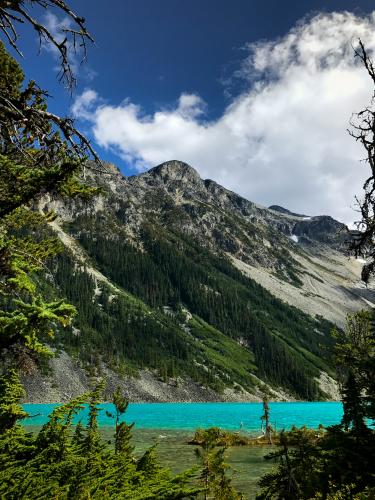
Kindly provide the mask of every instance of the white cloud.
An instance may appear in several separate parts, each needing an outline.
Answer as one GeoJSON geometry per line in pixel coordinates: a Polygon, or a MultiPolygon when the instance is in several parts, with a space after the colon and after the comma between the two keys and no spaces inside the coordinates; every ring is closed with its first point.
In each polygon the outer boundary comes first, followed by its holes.
{"type": "Polygon", "coordinates": [[[189,94],[183,93],[179,98],[178,103],[177,112],[179,112],[181,116],[187,120],[196,118],[204,114],[206,106],[205,102],[198,96],[193,94],[189,94]]]}
{"type": "Polygon", "coordinates": [[[96,103],[96,106],[100,100],[98,93],[91,89],[86,89],[79,97],[79,98],[75,100],[71,108],[73,115],[81,118],[87,120],[95,119],[95,114],[93,111],[93,107],[96,103]]]}
{"type": "Polygon", "coordinates": [[[370,50],[375,49],[375,16],[363,18],[350,13],[320,14],[296,26],[284,37],[277,40],[248,45],[248,54],[236,76],[247,80],[247,89],[237,96],[216,121],[204,121],[205,104],[198,95],[183,93],[173,109],[161,109],[150,115],[145,114],[139,106],[127,100],[118,105],[104,104],[93,90],[88,90],[78,97],[73,108],[76,116],[90,121],[96,141],[101,147],[113,149],[132,166],[141,170],[171,159],[179,159],[192,164],[204,178],[211,178],[251,200],[267,205],[280,204],[292,210],[308,214],[330,214],[349,223],[357,218],[351,207],[354,203],[354,194],[361,194],[361,185],[368,170],[359,162],[364,153],[346,131],[351,113],[362,109],[368,102],[372,92],[371,83],[363,68],[354,60],[352,45],[359,36],[370,50]]]}

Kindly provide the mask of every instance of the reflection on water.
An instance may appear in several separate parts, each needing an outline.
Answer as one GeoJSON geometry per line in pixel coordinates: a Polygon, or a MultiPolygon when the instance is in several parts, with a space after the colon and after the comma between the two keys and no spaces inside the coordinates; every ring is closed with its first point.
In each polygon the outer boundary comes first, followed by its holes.
{"type": "MultiPolygon", "coordinates": [[[[186,444],[188,440],[192,438],[193,432],[172,430],[173,431],[146,429],[134,429],[133,434],[133,443],[135,446],[135,453],[138,457],[150,446],[158,441],[158,454],[161,464],[169,467],[173,472],[177,473],[194,466],[198,464],[194,451],[195,446],[186,444]]],[[[227,462],[231,467],[234,472],[233,483],[244,495],[248,499],[254,499],[257,489],[257,481],[264,473],[268,472],[273,465],[272,462],[264,460],[264,456],[271,449],[267,447],[244,447],[233,447],[227,450],[227,462]]],[[[113,435],[113,429],[103,428],[101,430],[106,440],[111,440],[113,435]]]]}

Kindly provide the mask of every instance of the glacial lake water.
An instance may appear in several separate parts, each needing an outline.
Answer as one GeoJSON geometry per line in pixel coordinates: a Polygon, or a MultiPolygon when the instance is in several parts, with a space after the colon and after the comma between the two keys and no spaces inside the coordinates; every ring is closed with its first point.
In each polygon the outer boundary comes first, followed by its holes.
{"type": "MultiPolygon", "coordinates": [[[[194,451],[195,446],[186,444],[198,427],[204,428],[215,426],[235,431],[240,430],[242,421],[242,433],[246,434],[259,435],[262,411],[262,403],[130,403],[125,416],[127,422],[135,422],[132,441],[135,448],[135,455],[140,456],[150,446],[157,442],[157,450],[161,465],[169,467],[175,474],[198,464],[194,451]]],[[[270,403],[271,422],[279,430],[283,428],[288,429],[293,425],[300,426],[304,425],[315,429],[320,423],[327,426],[339,423],[342,416],[342,403],[326,402],[310,403],[305,401],[292,403],[270,403]]],[[[243,447],[230,447],[226,452],[226,462],[230,465],[233,476],[233,483],[244,495],[244,499],[253,500],[259,490],[258,483],[261,476],[268,472],[275,464],[271,461],[263,459],[270,449],[266,447],[243,447]]],[[[52,404],[24,404],[24,408],[32,417],[23,422],[32,430],[37,430],[47,421],[49,413],[58,405],[52,404]]],[[[106,443],[113,443],[113,419],[107,416],[105,411],[113,411],[113,405],[103,403],[99,416],[102,438],[106,443]]],[[[87,408],[85,408],[75,420],[85,422],[87,418],[87,408]]]]}
{"type": "MultiPolygon", "coordinates": [[[[136,428],[140,429],[193,430],[197,428],[207,428],[213,426],[217,426],[224,429],[254,432],[259,431],[262,412],[262,403],[130,403],[124,419],[128,422],[135,422],[136,428]]],[[[298,426],[305,425],[310,428],[317,428],[319,424],[327,426],[339,423],[343,412],[341,403],[335,402],[278,402],[270,404],[271,423],[277,430],[290,429],[293,425],[298,426]]],[[[42,425],[47,421],[48,416],[57,405],[53,404],[24,404],[24,408],[32,417],[23,422],[27,425],[42,425]]],[[[107,427],[113,425],[113,419],[107,415],[106,410],[113,413],[113,406],[108,403],[101,405],[98,420],[100,426],[107,427]]],[[[86,407],[74,420],[85,422],[87,418],[88,410],[86,407]]]]}

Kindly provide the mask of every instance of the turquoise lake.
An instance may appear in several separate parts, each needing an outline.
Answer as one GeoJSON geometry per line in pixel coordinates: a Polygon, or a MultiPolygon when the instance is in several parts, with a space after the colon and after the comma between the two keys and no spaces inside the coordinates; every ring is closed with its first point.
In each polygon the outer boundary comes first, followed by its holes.
{"type": "MultiPolygon", "coordinates": [[[[262,403],[130,403],[124,419],[128,422],[135,422],[137,429],[193,430],[200,427],[207,427],[216,426],[230,430],[257,431],[260,427],[260,418],[262,414],[262,403]]],[[[279,402],[270,404],[271,416],[271,423],[277,430],[288,429],[294,425],[299,426],[305,425],[311,428],[316,428],[320,424],[327,426],[339,423],[343,413],[341,402],[279,402]]],[[[47,421],[47,417],[57,405],[53,404],[24,404],[24,408],[32,417],[23,422],[27,425],[42,425],[47,421]]],[[[103,410],[99,414],[99,424],[104,427],[113,426],[113,419],[106,415],[106,411],[113,412],[113,406],[107,403],[99,406],[103,410]]],[[[75,422],[86,421],[88,411],[86,407],[76,418],[75,422]]]]}
{"type": "MultiPolygon", "coordinates": [[[[136,422],[132,434],[132,443],[135,447],[135,456],[141,456],[145,450],[156,442],[158,443],[157,453],[161,464],[170,468],[174,473],[178,473],[190,467],[198,465],[193,446],[186,444],[192,437],[196,428],[215,426],[225,429],[239,431],[242,423],[242,432],[258,435],[260,431],[260,419],[262,412],[262,403],[130,403],[124,419],[129,423],[136,422]]],[[[288,429],[293,425],[300,426],[305,425],[314,429],[321,423],[325,426],[339,423],[342,416],[342,403],[326,402],[315,403],[303,402],[283,403],[270,403],[272,425],[278,429],[288,429]]],[[[226,453],[226,461],[230,465],[233,476],[233,483],[244,495],[244,499],[254,499],[259,489],[258,480],[274,466],[273,461],[265,461],[264,456],[272,449],[265,447],[250,447],[242,446],[229,448],[226,453]]],[[[38,430],[46,421],[56,404],[24,404],[24,408],[32,417],[23,422],[32,430],[38,430]]],[[[112,404],[102,404],[99,419],[103,441],[108,443],[113,441],[113,419],[106,415],[106,411],[113,411],[112,404]]],[[[86,421],[88,412],[86,407],[74,421],[86,421]]]]}

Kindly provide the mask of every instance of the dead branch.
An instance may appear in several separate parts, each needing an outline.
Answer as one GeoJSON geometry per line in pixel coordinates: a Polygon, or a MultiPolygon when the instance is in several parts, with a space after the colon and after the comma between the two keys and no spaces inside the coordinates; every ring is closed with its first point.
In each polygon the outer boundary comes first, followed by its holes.
{"type": "MultiPolygon", "coordinates": [[[[350,250],[356,257],[361,256],[365,257],[368,261],[364,266],[362,270],[362,279],[367,283],[371,275],[375,275],[375,88],[374,89],[371,104],[360,111],[352,115],[349,132],[350,136],[360,143],[364,149],[366,154],[364,160],[370,167],[370,175],[365,181],[363,185],[363,196],[355,199],[359,209],[360,219],[356,224],[357,230],[351,232],[350,250]]],[[[375,68],[372,60],[367,52],[363,42],[359,40],[358,45],[354,50],[355,57],[359,59],[364,66],[375,87],[375,68]]]]}
{"type": "Polygon", "coordinates": [[[79,39],[79,48],[82,52],[82,62],[87,59],[87,42],[94,43],[94,39],[88,31],[85,25],[85,18],[78,16],[63,0],[31,0],[27,2],[24,0],[0,0],[0,31],[2,31],[10,45],[21,55],[22,54],[18,46],[18,33],[16,27],[17,24],[29,24],[37,33],[41,43],[44,41],[51,44],[58,52],[60,60],[60,66],[59,79],[65,82],[68,88],[71,89],[76,85],[76,80],[70,59],[72,53],[77,54],[77,39],[79,39]],[[32,16],[30,12],[31,8],[36,6],[42,7],[45,10],[54,8],[64,13],[73,24],[73,28],[67,27],[60,29],[64,36],[61,41],[48,29],[44,23],[32,16]]]}

